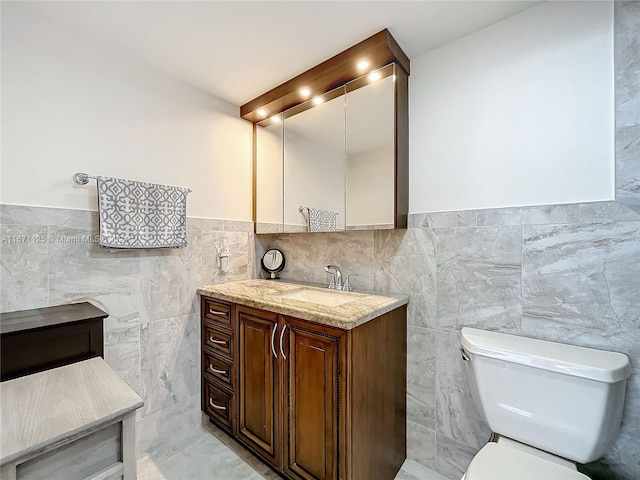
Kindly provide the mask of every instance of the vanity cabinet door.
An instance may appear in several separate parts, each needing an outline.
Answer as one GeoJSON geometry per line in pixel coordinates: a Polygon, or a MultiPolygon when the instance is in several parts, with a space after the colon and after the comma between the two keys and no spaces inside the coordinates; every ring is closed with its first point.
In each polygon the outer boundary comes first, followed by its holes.
{"type": "Polygon", "coordinates": [[[285,473],[292,478],[313,479],[336,479],[344,477],[339,460],[345,440],[344,433],[345,392],[344,379],[342,374],[344,367],[344,331],[326,328],[303,321],[287,318],[286,323],[287,328],[285,341],[287,358],[284,362],[286,387],[285,398],[286,405],[285,412],[286,418],[284,423],[286,444],[285,473]]]}
{"type": "Polygon", "coordinates": [[[279,470],[281,464],[281,445],[279,403],[280,396],[279,377],[280,368],[277,356],[273,353],[277,341],[278,315],[266,312],[238,306],[237,310],[238,320],[239,384],[237,392],[239,397],[238,426],[238,437],[267,462],[279,470]]]}

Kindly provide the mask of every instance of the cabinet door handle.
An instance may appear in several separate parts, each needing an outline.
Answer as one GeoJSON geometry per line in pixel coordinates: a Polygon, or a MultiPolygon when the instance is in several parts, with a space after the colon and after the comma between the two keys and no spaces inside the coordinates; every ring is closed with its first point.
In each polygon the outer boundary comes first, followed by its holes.
{"type": "Polygon", "coordinates": [[[209,313],[214,315],[225,316],[225,317],[227,316],[227,312],[223,311],[219,311],[211,309],[209,309],[209,313]]]}
{"type": "Polygon", "coordinates": [[[217,340],[212,337],[209,337],[209,341],[215,344],[224,345],[226,346],[227,344],[227,342],[222,340],[217,340]]]}
{"type": "Polygon", "coordinates": [[[227,408],[223,406],[220,406],[214,403],[212,399],[210,397],[209,402],[210,406],[214,408],[214,409],[223,410],[227,410],[227,408]]]}
{"type": "Polygon", "coordinates": [[[283,328],[280,335],[280,351],[285,361],[287,358],[284,352],[283,347],[283,337],[287,326],[286,323],[283,327],[283,328]]]}
{"type": "Polygon", "coordinates": [[[277,358],[277,354],[275,348],[274,342],[275,336],[278,326],[276,323],[275,326],[272,332],[271,337],[271,348],[274,358],[277,358]]]}
{"type": "Polygon", "coordinates": [[[228,374],[227,370],[219,370],[214,368],[212,364],[209,365],[209,370],[214,373],[226,375],[228,374]]]}

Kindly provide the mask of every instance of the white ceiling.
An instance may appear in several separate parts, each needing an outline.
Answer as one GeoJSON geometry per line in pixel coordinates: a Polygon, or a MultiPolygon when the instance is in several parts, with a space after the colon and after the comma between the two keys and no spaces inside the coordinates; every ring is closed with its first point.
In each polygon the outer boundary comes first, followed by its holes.
{"type": "Polygon", "coordinates": [[[21,7],[116,48],[149,65],[236,105],[241,105],[289,79],[387,27],[411,60],[430,50],[495,23],[542,2],[536,1],[219,1],[200,1],[68,1],[20,2],[21,7]]]}

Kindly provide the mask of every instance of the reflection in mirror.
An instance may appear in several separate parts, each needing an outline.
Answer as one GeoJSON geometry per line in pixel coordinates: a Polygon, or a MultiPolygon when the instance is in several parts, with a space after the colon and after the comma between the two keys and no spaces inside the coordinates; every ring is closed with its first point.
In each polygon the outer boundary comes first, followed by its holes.
{"type": "Polygon", "coordinates": [[[268,271],[275,271],[281,268],[284,262],[283,254],[280,250],[274,249],[269,249],[264,255],[262,261],[263,267],[268,271]]]}
{"type": "Polygon", "coordinates": [[[366,86],[348,91],[346,98],[347,117],[346,132],[346,165],[347,171],[346,194],[346,218],[348,230],[364,230],[394,228],[395,170],[394,80],[393,69],[394,65],[390,65],[359,80],[367,82],[366,86]]]}
{"type": "Polygon", "coordinates": [[[283,130],[282,115],[278,115],[260,122],[256,127],[257,154],[256,159],[257,164],[256,173],[256,195],[259,200],[256,204],[256,233],[278,233],[283,232],[283,130]]]}
{"type": "Polygon", "coordinates": [[[321,231],[345,230],[345,154],[344,149],[345,127],[345,103],[344,88],[323,95],[321,103],[317,104],[311,100],[285,112],[284,131],[284,232],[321,231]]]}
{"type": "Polygon", "coordinates": [[[273,248],[266,251],[262,258],[261,263],[262,268],[267,274],[266,279],[274,279],[279,278],[277,274],[283,270],[285,265],[285,260],[282,251],[278,249],[273,248]]]}

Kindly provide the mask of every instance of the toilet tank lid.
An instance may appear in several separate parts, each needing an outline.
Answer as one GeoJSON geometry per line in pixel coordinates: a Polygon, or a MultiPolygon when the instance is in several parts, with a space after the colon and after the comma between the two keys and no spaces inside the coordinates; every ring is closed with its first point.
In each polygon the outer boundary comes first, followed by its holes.
{"type": "Polygon", "coordinates": [[[607,383],[614,383],[628,378],[631,373],[629,358],[625,354],[535,339],[496,332],[464,327],[461,333],[461,343],[465,350],[473,355],[495,358],[501,360],[569,375],[586,378],[607,383]]]}

